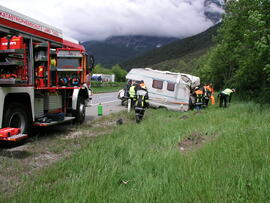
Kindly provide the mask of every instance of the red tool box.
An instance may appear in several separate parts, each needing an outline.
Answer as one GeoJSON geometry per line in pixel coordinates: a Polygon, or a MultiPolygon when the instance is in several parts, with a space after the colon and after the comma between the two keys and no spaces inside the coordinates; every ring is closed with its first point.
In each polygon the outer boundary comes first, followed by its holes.
{"type": "Polygon", "coordinates": [[[1,43],[0,50],[15,49],[23,49],[23,37],[20,36],[18,37],[15,36],[11,38],[10,41],[8,40],[8,38],[5,37],[1,38],[1,43]],[[9,41],[9,46],[8,45],[8,41],[9,41]]]}
{"type": "Polygon", "coordinates": [[[8,127],[6,128],[0,129],[0,140],[11,141],[18,141],[24,139],[28,137],[26,134],[21,134],[21,129],[19,128],[12,128],[8,127]]]}

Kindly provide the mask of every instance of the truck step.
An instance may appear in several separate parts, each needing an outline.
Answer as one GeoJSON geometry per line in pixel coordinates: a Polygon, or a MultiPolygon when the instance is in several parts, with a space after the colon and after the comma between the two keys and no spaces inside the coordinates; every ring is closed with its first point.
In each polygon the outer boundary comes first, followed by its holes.
{"type": "Polygon", "coordinates": [[[75,117],[65,117],[64,120],[58,121],[52,121],[48,123],[36,122],[33,124],[36,126],[50,126],[66,122],[70,121],[75,119],[75,117]]]}
{"type": "Polygon", "coordinates": [[[9,137],[0,137],[0,140],[9,141],[19,141],[24,139],[28,137],[28,135],[26,134],[16,134],[18,135],[14,135],[9,137]]]}

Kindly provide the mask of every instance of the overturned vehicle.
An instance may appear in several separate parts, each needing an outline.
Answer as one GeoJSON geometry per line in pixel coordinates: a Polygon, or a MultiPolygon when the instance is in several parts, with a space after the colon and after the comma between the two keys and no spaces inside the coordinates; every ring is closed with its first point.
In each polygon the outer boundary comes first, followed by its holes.
{"type": "Polygon", "coordinates": [[[189,74],[169,72],[170,71],[163,71],[155,70],[148,68],[142,69],[144,68],[139,68],[135,69],[131,69],[129,73],[128,73],[126,77],[128,80],[137,81],[143,80],[147,88],[149,96],[149,103],[151,107],[158,108],[163,107],[169,110],[181,111],[185,111],[189,110],[193,100],[191,95],[191,91],[196,87],[200,85],[200,78],[189,74]]]}

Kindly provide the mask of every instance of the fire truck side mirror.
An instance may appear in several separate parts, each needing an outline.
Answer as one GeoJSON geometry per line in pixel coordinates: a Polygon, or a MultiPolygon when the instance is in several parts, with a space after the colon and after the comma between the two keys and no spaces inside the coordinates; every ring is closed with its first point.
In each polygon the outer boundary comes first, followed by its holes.
{"type": "Polygon", "coordinates": [[[91,54],[88,58],[88,63],[89,61],[88,65],[89,63],[89,71],[92,72],[94,68],[95,63],[94,65],[95,62],[93,54],[92,56],[91,54]]]}

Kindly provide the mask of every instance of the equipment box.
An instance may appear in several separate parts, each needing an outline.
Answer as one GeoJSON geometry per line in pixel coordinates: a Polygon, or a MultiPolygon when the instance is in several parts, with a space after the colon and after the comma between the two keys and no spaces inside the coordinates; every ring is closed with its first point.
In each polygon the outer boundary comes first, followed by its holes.
{"type": "Polygon", "coordinates": [[[8,39],[5,37],[1,38],[1,43],[0,50],[13,49],[23,49],[23,37],[20,36],[18,37],[15,36],[11,38],[9,42],[9,47],[8,44],[8,39]]]}

